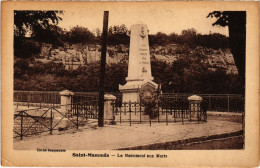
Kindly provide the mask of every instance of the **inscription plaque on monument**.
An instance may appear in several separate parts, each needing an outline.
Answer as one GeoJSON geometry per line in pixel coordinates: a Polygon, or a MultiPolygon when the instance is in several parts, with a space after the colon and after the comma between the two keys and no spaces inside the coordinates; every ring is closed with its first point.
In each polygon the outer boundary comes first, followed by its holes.
{"type": "Polygon", "coordinates": [[[150,84],[156,88],[157,88],[158,85],[152,81],[153,79],[151,72],[150,55],[149,47],[148,34],[148,30],[147,25],[143,24],[137,24],[131,26],[130,48],[129,52],[129,56],[128,75],[126,79],[127,83],[123,86],[119,84],[119,89],[123,94],[123,102],[126,102],[130,100],[133,101],[138,101],[140,100],[139,95],[139,91],[142,85],[149,82],[150,84]]]}

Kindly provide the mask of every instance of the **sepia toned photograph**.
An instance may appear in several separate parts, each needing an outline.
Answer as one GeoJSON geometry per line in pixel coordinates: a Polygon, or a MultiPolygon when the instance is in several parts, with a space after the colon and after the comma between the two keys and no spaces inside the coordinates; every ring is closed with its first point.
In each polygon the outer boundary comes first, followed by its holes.
{"type": "MultiPolygon", "coordinates": [[[[214,11],[198,15],[194,14],[191,19],[197,22],[186,22],[181,29],[174,30],[174,27],[161,29],[153,26],[147,18],[136,20],[137,24],[117,20],[115,25],[109,24],[109,12],[113,15],[113,11],[108,11],[104,13],[104,23],[103,28],[96,25],[77,23],[73,22],[73,18],[81,14],[75,12],[73,16],[65,11],[14,11],[14,105],[15,109],[14,120],[14,149],[58,148],[63,149],[163,149],[243,149],[244,94],[246,19],[246,11],[214,11]],[[67,19],[72,19],[66,24],[62,21],[67,19]],[[196,27],[203,23],[205,27],[196,27]],[[100,109],[100,99],[103,105],[100,109]],[[46,133],[51,135],[41,135],[46,133]]],[[[153,14],[163,18],[169,17],[181,11],[167,11],[153,14]]],[[[97,18],[85,13],[92,20],[102,19],[102,13],[98,14],[97,18]]],[[[123,17],[131,17],[134,13],[129,12],[123,17]]],[[[177,18],[170,18],[178,23],[177,18]]]]}
{"type": "Polygon", "coordinates": [[[173,158],[166,152],[191,151],[224,151],[232,150],[243,152],[247,150],[247,131],[245,127],[248,121],[248,112],[257,113],[246,109],[246,102],[251,101],[246,96],[251,86],[245,83],[248,73],[246,60],[255,56],[247,53],[249,13],[247,9],[229,10],[218,8],[189,7],[185,10],[185,4],[170,8],[175,5],[169,2],[169,7],[163,3],[148,2],[146,8],[133,2],[128,6],[123,3],[75,3],[69,8],[65,2],[63,7],[58,7],[58,3],[48,8],[19,8],[12,10],[12,26],[11,67],[12,74],[9,86],[12,90],[11,124],[12,134],[11,140],[12,150],[17,152],[36,151],[35,155],[50,154],[69,154],[70,158],[86,158],[139,159],[143,158],[166,159],[173,158]]]}

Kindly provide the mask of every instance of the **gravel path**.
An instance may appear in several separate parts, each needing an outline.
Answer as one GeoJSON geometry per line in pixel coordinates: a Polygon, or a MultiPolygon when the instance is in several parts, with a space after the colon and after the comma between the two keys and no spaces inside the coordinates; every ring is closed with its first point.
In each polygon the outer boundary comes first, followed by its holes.
{"type": "Polygon", "coordinates": [[[162,142],[172,141],[205,136],[227,133],[235,132],[236,131],[242,130],[242,124],[233,122],[225,121],[210,120],[206,123],[186,123],[183,125],[180,123],[169,123],[167,127],[165,123],[153,123],[151,128],[149,124],[134,124],[130,127],[128,123],[124,123],[115,125],[107,125],[101,128],[96,126],[96,122],[94,125],[92,124],[82,127],[77,130],[76,129],[72,130],[63,131],[53,135],[44,135],[32,138],[28,138],[24,140],[18,140],[14,141],[14,149],[21,150],[51,149],[81,150],[106,150],[123,148],[127,147],[151,144],[162,142]]]}

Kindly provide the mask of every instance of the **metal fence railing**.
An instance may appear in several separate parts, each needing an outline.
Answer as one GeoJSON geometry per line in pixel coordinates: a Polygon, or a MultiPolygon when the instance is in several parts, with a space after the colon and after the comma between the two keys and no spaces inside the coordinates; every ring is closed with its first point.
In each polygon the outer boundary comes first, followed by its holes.
{"type": "MultiPolygon", "coordinates": [[[[73,101],[72,99],[73,103],[88,101],[91,100],[99,100],[99,93],[97,92],[74,92],[73,101]]],[[[117,101],[121,102],[122,100],[122,94],[118,92],[107,92],[104,94],[111,94],[115,96],[116,96],[117,100],[117,101]]]]}
{"type": "MultiPolygon", "coordinates": [[[[243,112],[244,110],[245,104],[245,100],[243,95],[237,94],[197,94],[195,95],[201,96],[208,106],[208,111],[230,112],[243,112]]],[[[194,94],[179,94],[167,93],[163,93],[161,97],[165,100],[173,100],[181,98],[185,99],[194,94]]]]}
{"type": "MultiPolygon", "coordinates": [[[[196,94],[202,97],[204,101],[206,101],[208,105],[208,111],[232,112],[243,112],[245,107],[245,99],[243,95],[237,94],[196,94]]],[[[53,91],[14,91],[14,101],[16,105],[29,106],[27,107],[33,106],[42,107],[50,105],[60,104],[60,97],[59,92],[53,91]]],[[[83,102],[93,100],[98,100],[99,92],[74,92],[74,97],[73,95],[72,103],[83,102]]],[[[179,99],[185,99],[194,94],[190,94],[180,93],[182,94],[174,93],[163,93],[160,99],[167,101],[173,101],[179,99]]],[[[116,102],[122,102],[122,94],[119,92],[106,92],[117,97],[116,102]]]]}
{"type": "Polygon", "coordinates": [[[33,106],[42,107],[52,105],[60,104],[60,97],[59,92],[51,91],[14,91],[14,96],[13,98],[16,106],[18,107],[19,105],[24,106],[29,106],[27,107],[33,106]]]}
{"type": "MultiPolygon", "coordinates": [[[[92,122],[87,119],[97,119],[98,113],[97,102],[85,102],[83,103],[78,103],[61,106],[55,107],[54,106],[46,108],[46,107],[31,109],[26,110],[16,111],[14,115],[14,126],[13,133],[14,133],[13,137],[23,139],[23,137],[31,136],[46,133],[53,134],[54,131],[64,127],[64,124],[61,128],[60,125],[66,118],[66,129],[73,128],[79,128],[80,126],[84,126],[87,122],[92,122]],[[67,110],[62,110],[64,108],[67,110]]],[[[93,122],[98,123],[94,120],[93,122]]]]}
{"type": "Polygon", "coordinates": [[[132,101],[119,103],[114,102],[112,103],[113,107],[113,112],[115,116],[115,121],[120,123],[125,122],[129,123],[131,127],[131,125],[135,123],[149,123],[151,127],[151,125],[156,122],[159,123],[167,123],[165,124],[172,123],[180,122],[183,124],[186,122],[196,122],[198,123],[207,121],[207,108],[204,104],[204,102],[194,101],[190,101],[184,99],[180,99],[172,101],[160,101],[157,106],[153,108],[153,110],[149,109],[148,105],[145,105],[140,102],[130,102],[132,101]]]}

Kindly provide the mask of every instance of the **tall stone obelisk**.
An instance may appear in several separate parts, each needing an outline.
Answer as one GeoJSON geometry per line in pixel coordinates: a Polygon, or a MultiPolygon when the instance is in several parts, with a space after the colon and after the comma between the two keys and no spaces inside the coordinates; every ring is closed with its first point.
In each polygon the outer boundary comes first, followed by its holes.
{"type": "Polygon", "coordinates": [[[129,100],[133,102],[135,101],[139,101],[140,100],[139,95],[139,91],[142,85],[148,83],[153,87],[157,89],[158,85],[152,81],[153,79],[151,72],[150,54],[149,50],[148,31],[147,25],[143,24],[137,24],[131,26],[130,46],[129,55],[128,75],[126,78],[127,83],[124,86],[120,85],[119,86],[120,93],[121,91],[123,95],[123,102],[128,102],[129,100]]]}

